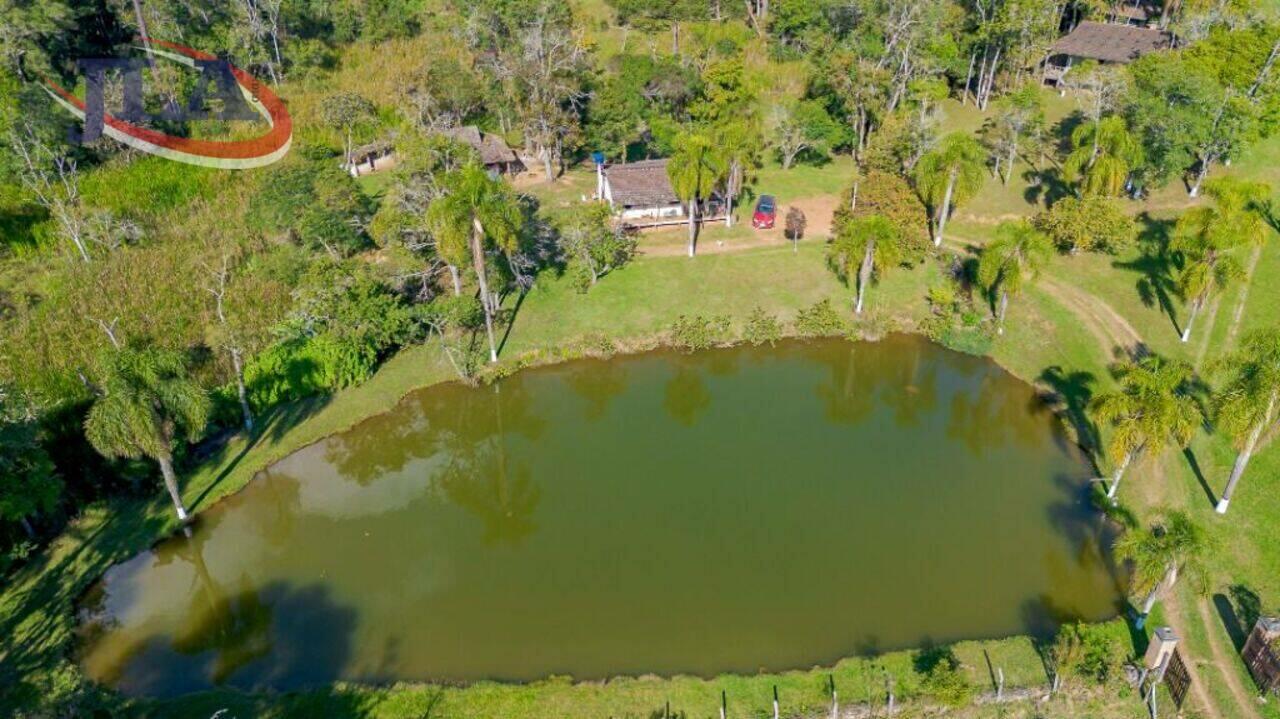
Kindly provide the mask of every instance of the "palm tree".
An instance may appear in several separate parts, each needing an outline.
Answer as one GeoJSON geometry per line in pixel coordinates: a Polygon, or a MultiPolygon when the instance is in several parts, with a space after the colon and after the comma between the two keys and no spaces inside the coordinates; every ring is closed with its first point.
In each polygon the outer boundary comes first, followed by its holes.
{"type": "Polygon", "coordinates": [[[460,264],[469,250],[471,263],[476,273],[484,315],[491,362],[498,362],[493,324],[497,301],[489,290],[486,266],[486,254],[490,246],[508,254],[517,248],[524,217],[511,189],[500,180],[490,177],[482,165],[472,161],[461,168],[448,173],[441,179],[445,194],[433,201],[428,210],[428,224],[437,236],[439,254],[452,264],[460,264]]]}
{"type": "Polygon", "coordinates": [[[723,124],[716,132],[716,145],[719,151],[724,173],[723,179],[725,192],[726,210],[725,227],[732,227],[733,211],[733,203],[749,180],[748,170],[759,165],[760,148],[762,140],[756,125],[747,119],[723,124]]]}
{"type": "Polygon", "coordinates": [[[1275,424],[1280,396],[1280,328],[1253,331],[1244,338],[1241,349],[1220,361],[1219,366],[1232,372],[1231,379],[1214,400],[1216,424],[1232,436],[1239,449],[1228,483],[1216,507],[1217,514],[1225,514],[1236,487],[1242,477],[1264,431],[1275,424]]]}
{"type": "Polygon", "coordinates": [[[166,488],[174,504],[179,520],[185,521],[188,515],[183,504],[173,466],[172,447],[182,433],[189,441],[196,438],[204,431],[212,404],[203,389],[189,377],[184,359],[176,352],[144,347],[124,347],[110,356],[106,363],[106,377],[100,392],[85,421],[85,434],[90,443],[104,456],[118,458],[147,456],[159,464],[166,488]]]}
{"type": "Polygon", "coordinates": [[[1084,195],[1118,196],[1123,191],[1131,171],[1142,159],[1142,146],[1129,131],[1123,118],[1115,115],[1102,118],[1096,123],[1082,124],[1072,132],[1071,141],[1074,148],[1063,164],[1067,174],[1080,182],[1080,189],[1084,195]]]}
{"type": "Polygon", "coordinates": [[[694,132],[680,134],[676,141],[675,151],[667,164],[668,175],[677,197],[688,204],[689,216],[689,238],[688,255],[693,258],[696,248],[697,214],[699,203],[709,196],[723,175],[722,159],[713,142],[706,135],[694,132]]]}
{"type": "Polygon", "coordinates": [[[915,174],[917,186],[923,198],[936,211],[934,245],[941,245],[944,235],[945,225],[953,207],[967,200],[980,190],[986,178],[985,165],[986,153],[976,139],[964,132],[956,132],[944,137],[936,148],[923,156],[917,165],[915,174]]]}
{"type": "Polygon", "coordinates": [[[900,259],[903,253],[903,240],[901,230],[884,216],[878,214],[853,218],[840,224],[829,252],[828,261],[843,280],[857,275],[857,294],[854,313],[860,314],[863,308],[865,292],[872,279],[873,272],[881,274],[900,259]]]}
{"type": "Polygon", "coordinates": [[[979,282],[990,292],[994,300],[998,294],[997,333],[1003,334],[1006,314],[1010,296],[1019,293],[1023,287],[1037,276],[1051,257],[1053,250],[1052,240],[1045,234],[1036,229],[1026,220],[1003,223],[997,227],[995,240],[984,249],[979,262],[978,273],[979,282]]]}
{"type": "Polygon", "coordinates": [[[1130,530],[1117,540],[1114,547],[1117,558],[1131,563],[1133,568],[1133,586],[1135,590],[1146,592],[1137,625],[1140,629],[1161,591],[1172,587],[1180,574],[1187,574],[1202,585],[1208,580],[1204,560],[1211,547],[1210,538],[1185,512],[1171,511],[1166,513],[1162,521],[1148,531],[1130,530]]]}
{"type": "Polygon", "coordinates": [[[1150,355],[1136,362],[1125,362],[1115,372],[1121,388],[1093,398],[1091,409],[1097,421],[1110,425],[1112,429],[1106,452],[1118,463],[1106,496],[1114,501],[1122,476],[1132,462],[1147,453],[1157,455],[1170,443],[1185,447],[1203,421],[1202,410],[1194,397],[1193,370],[1189,364],[1150,355]]]}
{"type": "Polygon", "coordinates": [[[1190,303],[1188,319],[1181,336],[1183,342],[1189,341],[1194,321],[1212,293],[1227,286],[1233,280],[1246,278],[1246,271],[1238,259],[1227,253],[1235,248],[1247,245],[1260,246],[1267,236],[1265,223],[1260,210],[1271,190],[1266,184],[1223,178],[1206,184],[1206,194],[1215,200],[1215,205],[1192,208],[1179,217],[1170,248],[1183,254],[1185,263],[1178,280],[1180,290],[1190,303]]]}

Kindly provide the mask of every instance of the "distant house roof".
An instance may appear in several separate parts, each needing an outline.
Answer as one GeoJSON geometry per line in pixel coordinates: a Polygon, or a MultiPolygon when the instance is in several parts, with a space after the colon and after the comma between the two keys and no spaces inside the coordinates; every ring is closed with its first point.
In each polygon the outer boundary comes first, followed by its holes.
{"type": "Polygon", "coordinates": [[[1139,21],[1144,23],[1149,20],[1152,15],[1152,11],[1147,6],[1140,3],[1127,3],[1112,8],[1112,12],[1116,18],[1120,18],[1139,21]]]}
{"type": "Polygon", "coordinates": [[[475,125],[442,130],[441,134],[452,139],[470,146],[476,150],[480,157],[481,163],[487,165],[512,163],[519,162],[519,158],[501,137],[482,132],[475,125]]]}
{"type": "Polygon", "coordinates": [[[677,204],[679,200],[674,191],[667,173],[667,159],[638,161],[632,163],[609,165],[602,170],[609,187],[610,197],[613,203],[627,207],[650,207],[677,204]]]}
{"type": "Polygon", "coordinates": [[[1156,29],[1086,21],[1080,23],[1072,32],[1057,41],[1052,48],[1051,53],[1118,63],[1127,63],[1145,54],[1170,47],[1170,38],[1168,34],[1156,29]]]}

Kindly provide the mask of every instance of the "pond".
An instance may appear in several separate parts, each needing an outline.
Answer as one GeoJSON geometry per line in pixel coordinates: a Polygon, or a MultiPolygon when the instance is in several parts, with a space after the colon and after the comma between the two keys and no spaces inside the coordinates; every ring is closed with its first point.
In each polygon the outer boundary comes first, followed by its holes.
{"type": "Polygon", "coordinates": [[[874,344],[822,341],[682,354],[664,352],[530,370],[483,389],[446,383],[411,394],[393,410],[292,455],[204,514],[195,528],[111,569],[83,601],[81,660],[89,675],[127,693],[166,696],[217,686],[291,688],[336,680],[529,680],[555,674],[584,679],[619,675],[742,672],[803,668],[848,656],[951,640],[1052,631],[1062,620],[1113,615],[1120,591],[1105,555],[1102,524],[1085,501],[1089,468],[1031,389],[988,361],[954,353],[915,338],[895,336],[874,344]]]}

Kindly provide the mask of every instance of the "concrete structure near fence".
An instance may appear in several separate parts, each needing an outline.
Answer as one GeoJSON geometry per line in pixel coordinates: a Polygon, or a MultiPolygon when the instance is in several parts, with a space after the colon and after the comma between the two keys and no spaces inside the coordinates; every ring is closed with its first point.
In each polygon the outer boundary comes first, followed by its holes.
{"type": "Polygon", "coordinates": [[[1261,617],[1255,624],[1242,649],[1242,658],[1259,689],[1264,693],[1280,693],[1280,658],[1277,654],[1277,642],[1280,642],[1280,618],[1272,617],[1261,617]]]}

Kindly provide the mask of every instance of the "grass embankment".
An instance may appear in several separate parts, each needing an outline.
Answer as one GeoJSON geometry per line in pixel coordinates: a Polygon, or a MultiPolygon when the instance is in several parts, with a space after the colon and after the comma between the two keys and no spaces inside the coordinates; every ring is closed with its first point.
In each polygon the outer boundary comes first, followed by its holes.
{"type": "MultiPolygon", "coordinates": [[[[825,297],[847,305],[850,294],[825,266],[822,242],[808,239],[794,252],[790,244],[699,258],[643,257],[584,295],[574,291],[567,280],[544,276],[519,308],[503,358],[554,351],[592,334],[612,337],[623,347],[651,343],[679,314],[726,315],[739,324],[756,305],[783,319],[825,297]]],[[[627,679],[601,683],[544,682],[525,686],[485,684],[462,690],[399,685],[390,689],[331,689],[286,696],[248,696],[222,692],[142,707],[157,714],[206,717],[226,705],[259,717],[272,704],[279,715],[351,715],[402,716],[420,713],[432,701],[442,701],[450,716],[646,715],[670,700],[674,710],[713,714],[722,687],[736,707],[762,713],[769,705],[771,687],[777,683],[789,710],[820,707],[826,702],[823,686],[831,673],[848,701],[860,701],[883,685],[882,667],[894,674],[901,698],[917,693],[920,680],[910,652],[899,652],[874,660],[846,660],[832,670],[714,679],[627,679]]],[[[110,565],[143,549],[175,528],[169,507],[157,502],[114,502],[87,512],[36,562],[20,571],[0,597],[0,615],[4,618],[6,681],[25,681],[27,692],[48,694],[51,686],[66,689],[79,681],[70,656],[75,631],[73,600],[110,565]]],[[[260,469],[304,446],[380,412],[417,387],[451,379],[450,370],[433,345],[403,350],[366,383],[326,399],[287,406],[264,418],[254,439],[236,438],[185,477],[184,495],[196,512],[246,485],[260,469]]],[[[1027,638],[957,645],[956,653],[973,685],[988,688],[984,650],[1004,669],[1009,686],[1045,684],[1044,666],[1027,638]]],[[[935,270],[927,267],[889,274],[870,298],[872,312],[917,307],[935,270]]],[[[1063,342],[1038,342],[1045,331],[1056,332],[1060,324],[1051,317],[1019,322],[1008,336],[1020,347],[1040,349],[1028,367],[1050,362],[1061,348],[1088,344],[1066,325],[1063,342]]],[[[1036,312],[1030,303],[1018,311],[1030,317],[1036,312]]],[[[911,322],[908,312],[897,320],[911,322]]]]}

